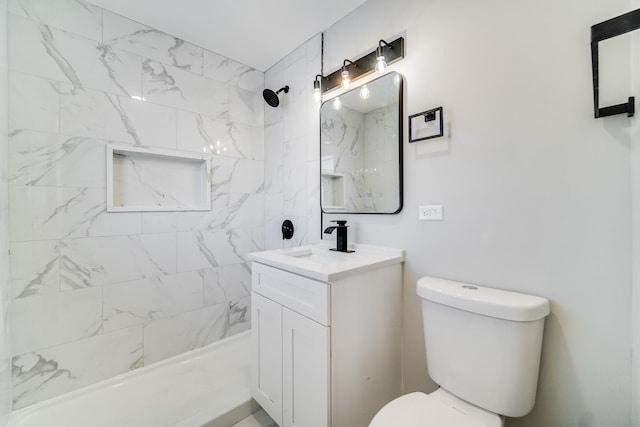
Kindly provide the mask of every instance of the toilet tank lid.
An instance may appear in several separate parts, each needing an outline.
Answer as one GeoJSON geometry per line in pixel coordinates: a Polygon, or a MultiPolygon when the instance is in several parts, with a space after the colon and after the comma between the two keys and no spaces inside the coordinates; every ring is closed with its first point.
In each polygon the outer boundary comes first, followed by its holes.
{"type": "Polygon", "coordinates": [[[453,281],[432,277],[422,277],[417,284],[417,293],[422,298],[434,302],[474,313],[501,319],[524,322],[538,320],[548,315],[550,311],[549,301],[545,298],[513,292],[474,285],[453,281]]]}

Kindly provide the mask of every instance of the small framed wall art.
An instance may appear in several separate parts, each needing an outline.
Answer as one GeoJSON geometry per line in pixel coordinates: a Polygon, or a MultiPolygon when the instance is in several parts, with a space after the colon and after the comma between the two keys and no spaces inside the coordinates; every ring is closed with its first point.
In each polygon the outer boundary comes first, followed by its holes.
{"type": "Polygon", "coordinates": [[[411,143],[435,138],[442,137],[444,133],[443,124],[443,106],[409,116],[409,142],[411,143]]]}

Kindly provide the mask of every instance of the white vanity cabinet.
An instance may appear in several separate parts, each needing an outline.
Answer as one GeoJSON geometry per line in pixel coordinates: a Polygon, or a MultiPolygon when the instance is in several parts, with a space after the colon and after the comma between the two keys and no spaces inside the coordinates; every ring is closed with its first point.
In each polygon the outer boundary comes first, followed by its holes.
{"type": "Polygon", "coordinates": [[[402,255],[393,262],[367,265],[363,253],[347,259],[352,267],[355,259],[365,264],[357,268],[337,268],[341,263],[332,259],[333,272],[326,270],[317,275],[319,266],[327,267],[329,263],[318,263],[303,259],[283,259],[295,265],[279,264],[268,257],[270,251],[252,254],[252,363],[251,386],[253,397],[281,427],[366,427],[375,414],[382,406],[401,394],[401,385],[402,255]]]}

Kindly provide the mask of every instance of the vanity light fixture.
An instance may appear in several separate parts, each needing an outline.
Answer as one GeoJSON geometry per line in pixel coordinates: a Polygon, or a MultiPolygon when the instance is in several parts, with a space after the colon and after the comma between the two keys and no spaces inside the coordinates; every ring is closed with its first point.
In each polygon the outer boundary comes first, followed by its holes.
{"type": "Polygon", "coordinates": [[[324,77],[320,74],[317,74],[314,81],[314,100],[319,103],[322,99],[321,84],[321,80],[319,79],[324,77]]]}
{"type": "Polygon", "coordinates": [[[379,42],[376,52],[376,62],[375,69],[378,74],[384,74],[387,67],[387,63],[385,59],[383,48],[383,44],[388,47],[390,47],[386,41],[381,39],[379,42]]]}
{"type": "Polygon", "coordinates": [[[368,99],[370,95],[370,91],[369,87],[365,84],[360,89],[359,94],[360,98],[364,100],[368,99]]]}
{"type": "Polygon", "coordinates": [[[350,87],[351,80],[350,77],[350,73],[348,69],[347,71],[347,63],[351,64],[355,64],[353,62],[347,59],[346,58],[343,62],[342,70],[341,72],[341,76],[342,80],[341,85],[343,89],[348,90],[350,87]]]}
{"type": "Polygon", "coordinates": [[[365,55],[353,61],[347,59],[343,61],[342,67],[327,76],[317,75],[314,84],[314,98],[317,89],[322,94],[341,86],[345,89],[349,88],[351,83],[357,79],[365,76],[375,71],[381,74],[385,72],[387,66],[403,58],[404,58],[404,38],[400,37],[388,43],[384,40],[380,40],[377,47],[372,51],[365,55]]]}

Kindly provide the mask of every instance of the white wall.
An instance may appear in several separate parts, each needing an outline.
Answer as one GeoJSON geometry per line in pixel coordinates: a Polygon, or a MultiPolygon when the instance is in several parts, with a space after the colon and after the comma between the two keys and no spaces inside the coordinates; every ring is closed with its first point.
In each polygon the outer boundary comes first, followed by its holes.
{"type": "MultiPolygon", "coordinates": [[[[636,99],[636,114],[631,121],[631,172],[632,182],[631,186],[633,247],[632,252],[633,282],[632,325],[632,347],[633,351],[632,380],[632,426],[640,426],[640,110],[640,31],[634,31],[632,35],[630,53],[631,51],[631,65],[632,87],[631,93],[636,99]]],[[[631,0],[632,10],[640,8],[640,0],[631,0]]]]}
{"type": "MultiPolygon", "coordinates": [[[[629,118],[593,119],[590,49],[590,25],[629,11],[629,0],[598,2],[542,0],[538,2],[417,0],[369,1],[325,32],[325,70],[334,71],[345,58],[355,58],[373,49],[380,38],[389,39],[406,32],[406,58],[393,67],[406,76],[406,115],[443,105],[450,137],[436,141],[405,145],[405,208],[398,216],[347,216],[361,242],[405,248],[405,390],[434,390],[426,374],[419,300],[415,295],[415,282],[421,276],[430,275],[545,296],[552,301],[552,314],[547,318],[537,406],[528,417],[508,420],[508,426],[629,426],[631,381],[630,342],[631,296],[629,118]],[[443,204],[444,222],[417,222],[417,205],[443,204]]],[[[624,70],[620,89],[628,93],[628,70],[624,70]]]]}
{"type": "Polygon", "coordinates": [[[7,55],[7,0],[0,0],[0,427],[4,427],[7,421],[6,416],[11,408],[11,343],[9,317],[9,303],[10,299],[9,278],[9,261],[8,257],[9,243],[8,229],[9,225],[8,218],[8,187],[7,183],[8,151],[7,143],[8,127],[8,97],[7,92],[8,78],[7,55]]]}

